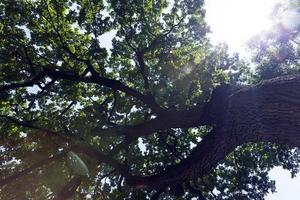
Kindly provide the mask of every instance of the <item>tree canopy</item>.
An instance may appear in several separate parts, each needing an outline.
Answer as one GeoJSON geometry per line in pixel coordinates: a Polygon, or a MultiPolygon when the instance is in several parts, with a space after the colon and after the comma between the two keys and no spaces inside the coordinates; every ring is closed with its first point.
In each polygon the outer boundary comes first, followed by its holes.
{"type": "MultiPolygon", "coordinates": [[[[274,29],[253,39],[250,44],[253,54],[253,63],[258,67],[254,73],[250,72],[249,64],[236,54],[230,55],[225,44],[213,46],[208,39],[209,27],[205,21],[204,1],[200,0],[130,0],[126,1],[108,0],[3,0],[0,4],[0,157],[0,199],[165,199],[263,199],[266,194],[275,190],[275,182],[268,177],[268,173],[275,165],[291,171],[293,177],[298,172],[300,157],[296,147],[300,147],[300,92],[300,76],[293,74],[299,70],[299,27],[286,28],[280,22],[274,29]]],[[[278,7],[277,14],[291,8],[300,8],[296,1],[291,0],[288,5],[278,7]]]]}

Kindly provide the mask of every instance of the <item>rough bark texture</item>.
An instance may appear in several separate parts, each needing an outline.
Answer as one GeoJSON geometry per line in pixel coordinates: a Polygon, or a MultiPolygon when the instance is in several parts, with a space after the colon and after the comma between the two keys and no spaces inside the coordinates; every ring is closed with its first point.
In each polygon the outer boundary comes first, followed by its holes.
{"type": "Polygon", "coordinates": [[[160,174],[148,177],[136,177],[130,181],[134,185],[138,187],[161,187],[174,184],[189,179],[206,175],[235,148],[243,144],[251,142],[269,142],[287,145],[291,147],[300,147],[300,75],[295,75],[291,76],[286,76],[272,79],[250,87],[245,87],[235,90],[231,90],[229,86],[224,87],[218,92],[212,98],[203,114],[205,123],[214,127],[212,131],[204,138],[192,152],[190,156],[178,165],[170,167],[160,174]]]}

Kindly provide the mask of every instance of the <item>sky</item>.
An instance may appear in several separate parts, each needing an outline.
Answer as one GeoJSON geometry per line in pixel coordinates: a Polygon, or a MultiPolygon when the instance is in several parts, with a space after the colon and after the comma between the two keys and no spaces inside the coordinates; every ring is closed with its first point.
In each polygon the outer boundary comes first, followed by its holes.
{"type": "MultiPolygon", "coordinates": [[[[246,43],[252,36],[264,30],[267,30],[271,27],[272,21],[270,14],[273,6],[280,2],[277,0],[206,0],[206,20],[211,29],[212,33],[210,35],[212,43],[216,44],[219,42],[225,42],[228,44],[230,52],[239,52],[242,57],[249,58],[249,53],[247,52],[246,43]]],[[[266,198],[266,200],[298,200],[300,195],[300,175],[293,179],[291,177],[290,172],[278,167],[270,171],[270,178],[276,181],[277,192],[273,194],[269,194],[266,198]]]]}
{"type": "Polygon", "coordinates": [[[268,30],[272,24],[272,19],[270,15],[272,8],[280,0],[206,0],[206,18],[210,27],[212,32],[210,35],[213,43],[225,42],[229,45],[231,52],[239,52],[242,54],[246,54],[246,42],[254,35],[264,30],[268,30]]]}
{"type": "Polygon", "coordinates": [[[254,35],[264,30],[269,30],[272,24],[272,19],[270,14],[272,10],[273,6],[280,2],[279,0],[205,0],[206,14],[206,19],[210,27],[212,32],[210,35],[213,43],[226,42],[229,46],[231,51],[236,52],[245,53],[246,45],[247,41],[254,35]]]}

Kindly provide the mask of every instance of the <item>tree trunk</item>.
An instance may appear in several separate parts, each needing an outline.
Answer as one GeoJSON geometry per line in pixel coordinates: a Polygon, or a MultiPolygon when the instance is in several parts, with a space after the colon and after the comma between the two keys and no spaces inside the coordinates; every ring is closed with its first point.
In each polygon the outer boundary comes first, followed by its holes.
{"type": "Polygon", "coordinates": [[[207,175],[211,170],[231,152],[237,147],[243,144],[251,142],[269,142],[286,145],[290,147],[300,147],[300,75],[294,75],[292,76],[286,76],[272,79],[250,87],[246,87],[233,91],[229,87],[226,91],[224,88],[213,96],[211,100],[207,105],[203,118],[206,124],[213,126],[213,130],[202,140],[192,152],[191,155],[178,165],[171,166],[161,173],[153,176],[145,177],[135,177],[127,181],[139,188],[148,187],[158,188],[182,182],[186,180],[207,175]]]}

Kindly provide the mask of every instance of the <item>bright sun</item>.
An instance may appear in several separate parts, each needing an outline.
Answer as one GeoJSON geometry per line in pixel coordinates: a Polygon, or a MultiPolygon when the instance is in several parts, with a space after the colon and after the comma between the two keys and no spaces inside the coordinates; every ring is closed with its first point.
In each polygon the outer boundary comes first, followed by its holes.
{"type": "Polygon", "coordinates": [[[266,30],[270,28],[272,24],[270,17],[273,8],[280,0],[206,0],[207,20],[210,26],[212,31],[211,38],[213,43],[220,42],[224,42],[228,43],[231,51],[236,52],[243,52],[242,46],[254,35],[261,31],[266,30]]]}

